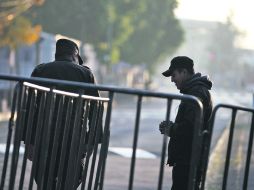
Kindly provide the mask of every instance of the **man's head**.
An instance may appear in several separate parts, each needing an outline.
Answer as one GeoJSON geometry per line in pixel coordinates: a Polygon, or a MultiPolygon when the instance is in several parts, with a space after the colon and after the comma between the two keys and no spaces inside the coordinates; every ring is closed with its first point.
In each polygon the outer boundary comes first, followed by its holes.
{"type": "Polygon", "coordinates": [[[194,66],[193,60],[186,56],[176,56],[178,57],[174,57],[171,61],[171,64],[168,70],[164,71],[162,74],[166,77],[171,77],[171,81],[175,83],[176,87],[180,90],[184,82],[188,79],[194,74],[194,70],[193,66],[194,66]]]}
{"type": "Polygon", "coordinates": [[[83,64],[83,61],[79,54],[79,49],[76,43],[70,40],[66,39],[59,39],[56,43],[56,47],[55,58],[56,60],[67,59],[71,61],[75,62],[81,65],[83,64]]]}

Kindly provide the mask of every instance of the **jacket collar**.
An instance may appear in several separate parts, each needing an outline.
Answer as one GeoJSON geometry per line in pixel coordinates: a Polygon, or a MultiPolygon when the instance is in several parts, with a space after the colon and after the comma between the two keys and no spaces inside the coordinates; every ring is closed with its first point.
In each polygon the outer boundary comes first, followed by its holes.
{"type": "Polygon", "coordinates": [[[204,87],[210,90],[212,86],[212,83],[208,76],[202,76],[201,73],[197,73],[195,74],[189,79],[184,82],[182,88],[180,89],[180,93],[186,93],[192,88],[195,86],[199,85],[204,87]]]}

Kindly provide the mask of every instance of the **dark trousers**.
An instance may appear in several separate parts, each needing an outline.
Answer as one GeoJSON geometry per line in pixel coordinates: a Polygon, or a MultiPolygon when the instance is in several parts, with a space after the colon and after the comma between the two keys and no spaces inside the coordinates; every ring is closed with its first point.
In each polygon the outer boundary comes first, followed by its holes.
{"type": "Polygon", "coordinates": [[[173,182],[171,190],[187,190],[188,186],[188,181],[189,169],[189,165],[186,165],[178,164],[174,166],[173,165],[172,176],[172,180],[173,182]]]}

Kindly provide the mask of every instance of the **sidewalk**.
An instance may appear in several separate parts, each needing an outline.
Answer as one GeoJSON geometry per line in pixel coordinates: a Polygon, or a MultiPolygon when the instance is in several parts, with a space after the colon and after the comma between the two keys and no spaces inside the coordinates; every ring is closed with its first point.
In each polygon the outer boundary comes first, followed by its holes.
{"type": "MultiPolygon", "coordinates": [[[[125,158],[111,154],[108,155],[108,156],[105,174],[104,183],[104,190],[123,190],[128,189],[129,178],[130,164],[130,158],[125,158]]],[[[157,189],[158,183],[159,171],[160,159],[136,159],[136,163],[133,186],[133,190],[152,190],[157,189]]],[[[169,190],[171,185],[171,168],[165,166],[163,190],[169,190]]],[[[25,176],[24,185],[24,189],[28,189],[28,187],[30,176],[30,171],[25,176]]],[[[9,184],[9,174],[10,176],[9,169],[6,176],[5,185],[6,189],[9,184]]],[[[28,161],[26,171],[31,170],[31,163],[32,162],[28,161]]],[[[2,168],[3,160],[3,155],[0,155],[0,168],[2,168]]],[[[15,189],[18,188],[19,180],[20,179],[16,178],[15,189]]],[[[22,154],[19,159],[19,167],[22,162],[23,158],[22,154]]],[[[20,176],[21,170],[18,166],[17,172],[17,176],[20,176]]],[[[33,190],[36,190],[36,185],[34,184],[33,190]]],[[[10,159],[9,162],[10,165],[10,159]]],[[[80,190],[80,188],[77,189],[80,190]]]]}
{"type": "MultiPolygon", "coordinates": [[[[105,173],[104,190],[123,190],[128,189],[129,177],[130,166],[131,158],[125,158],[114,155],[109,155],[107,159],[106,171],[105,173]]],[[[136,159],[136,163],[133,186],[133,190],[152,190],[157,189],[158,185],[159,172],[160,164],[160,157],[155,159],[136,159]]],[[[164,169],[163,190],[169,190],[171,186],[171,171],[172,169],[165,165],[164,169]]]]}

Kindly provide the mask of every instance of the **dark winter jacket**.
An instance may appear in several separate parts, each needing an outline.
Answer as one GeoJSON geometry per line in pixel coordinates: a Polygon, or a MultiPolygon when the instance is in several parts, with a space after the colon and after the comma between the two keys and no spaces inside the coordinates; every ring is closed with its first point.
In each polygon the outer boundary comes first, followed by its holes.
{"type": "MultiPolygon", "coordinates": [[[[61,60],[39,65],[34,69],[31,75],[33,77],[39,77],[44,78],[64,80],[71,81],[89,83],[95,83],[94,77],[91,71],[88,67],[76,64],[68,60],[61,60]]],[[[27,144],[33,145],[35,142],[35,138],[36,130],[35,126],[37,126],[38,108],[35,113],[35,117],[32,131],[32,136],[30,142],[25,141],[26,128],[25,127],[22,140],[27,144]]],[[[57,107],[55,107],[51,127],[50,125],[51,132],[49,144],[49,147],[53,147],[53,141],[56,125],[55,127],[57,112],[57,107]]],[[[56,163],[59,163],[60,159],[60,153],[61,145],[64,129],[65,116],[62,116],[63,120],[61,125],[61,129],[59,137],[59,145],[57,154],[56,163]]],[[[79,89],[63,85],[59,85],[55,88],[62,90],[70,92],[79,93],[79,89]]],[[[77,104],[75,99],[73,102],[73,109],[71,118],[70,125],[74,125],[75,112],[77,104]]],[[[95,96],[99,96],[99,92],[96,90],[87,89],[84,93],[88,95],[95,96]]],[[[49,170],[50,157],[51,155],[51,151],[49,148],[48,154],[46,165],[46,177],[49,170]]],[[[39,170],[36,170],[35,180],[38,184],[40,180],[40,175],[39,170]]],[[[67,102],[68,101],[64,102],[63,115],[66,115],[67,109],[67,102]]],[[[89,124],[92,117],[93,103],[92,101],[89,116],[89,124]]],[[[66,155],[70,154],[69,153],[70,145],[70,139],[67,145],[67,151],[66,155]]],[[[72,135],[73,128],[70,128],[69,135],[69,140],[72,135]]],[[[58,164],[55,168],[55,177],[57,174],[58,164]]],[[[58,105],[59,100],[56,96],[56,105],[58,105]]],[[[48,86],[48,85],[38,83],[39,85],[48,86]]],[[[64,174],[66,171],[66,167],[63,172],[64,174]]],[[[47,183],[46,179],[45,177],[44,182],[47,183]]],[[[68,156],[64,159],[67,161],[68,156]]],[[[67,98],[64,99],[67,100],[67,98]]]]}
{"type": "MultiPolygon", "coordinates": [[[[189,101],[182,101],[179,106],[178,112],[176,117],[168,147],[168,165],[172,166],[177,163],[182,164],[189,164],[191,156],[192,137],[193,135],[194,126],[196,110],[196,106],[189,101]]],[[[180,91],[182,94],[191,95],[197,97],[201,101],[203,105],[203,109],[204,119],[203,128],[207,128],[209,118],[210,118],[212,110],[212,103],[211,96],[209,91],[212,87],[212,83],[207,76],[202,76],[198,73],[192,76],[189,80],[185,81],[180,91]]]]}
{"type": "MultiPolygon", "coordinates": [[[[79,65],[75,63],[68,61],[55,61],[50,63],[42,64],[38,65],[33,71],[31,75],[33,77],[39,77],[46,78],[63,80],[79,82],[90,83],[95,83],[93,74],[89,68],[85,66],[79,65]]],[[[74,92],[78,93],[77,89],[65,86],[58,86],[57,88],[61,90],[69,91],[70,92],[74,92]]],[[[94,96],[99,96],[99,94],[97,90],[86,90],[88,91],[84,93],[94,96]]]]}
{"type": "MultiPolygon", "coordinates": [[[[71,81],[79,82],[90,83],[94,84],[95,82],[94,77],[91,71],[88,67],[80,65],[77,64],[68,60],[64,60],[60,61],[56,61],[48,63],[37,65],[30,76],[35,77],[64,80],[71,81]]],[[[79,93],[79,89],[74,87],[66,86],[62,85],[58,85],[56,88],[60,90],[63,90],[69,92],[79,93]]],[[[99,96],[99,92],[96,90],[87,89],[89,90],[85,90],[85,94],[93,96],[99,96]]],[[[27,144],[34,144],[35,130],[33,130],[32,138],[30,143],[27,144]]],[[[37,84],[44,86],[49,86],[50,88],[50,85],[44,84],[37,84]]],[[[23,140],[25,139],[26,129],[23,135],[23,140]]],[[[92,111],[90,113],[90,118],[92,118],[92,111]]],[[[36,118],[35,120],[34,127],[36,124],[36,118]]],[[[56,99],[56,103],[60,100],[56,99]]],[[[74,100],[74,108],[76,103],[74,100]]],[[[72,117],[74,121],[74,114],[72,117]]],[[[65,103],[65,107],[68,105],[66,104],[65,103]]],[[[91,109],[92,110],[93,109],[93,105],[91,109]]],[[[64,108],[65,111],[67,109],[66,108],[64,108]]],[[[37,115],[37,113],[35,117],[39,116],[37,115]]],[[[56,116],[56,114],[53,115],[56,116]]],[[[52,120],[55,121],[55,119],[52,120]]]]}

